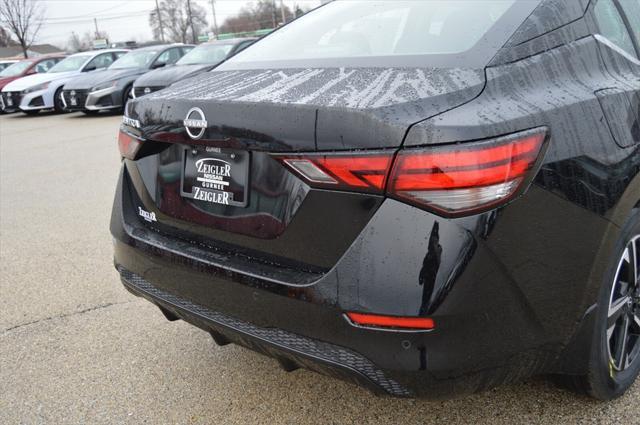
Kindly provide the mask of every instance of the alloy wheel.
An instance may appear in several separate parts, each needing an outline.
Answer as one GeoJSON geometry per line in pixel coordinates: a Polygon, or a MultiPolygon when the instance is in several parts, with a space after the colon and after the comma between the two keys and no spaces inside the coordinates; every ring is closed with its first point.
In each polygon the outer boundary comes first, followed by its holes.
{"type": "Polygon", "coordinates": [[[620,372],[626,370],[637,360],[640,353],[640,234],[631,239],[624,251],[618,265],[610,297],[606,332],[610,370],[620,372]]]}

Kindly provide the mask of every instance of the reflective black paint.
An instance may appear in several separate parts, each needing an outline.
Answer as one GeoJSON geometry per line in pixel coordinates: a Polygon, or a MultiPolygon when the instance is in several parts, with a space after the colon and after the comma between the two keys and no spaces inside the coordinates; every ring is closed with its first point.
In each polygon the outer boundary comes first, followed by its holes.
{"type": "Polygon", "coordinates": [[[371,361],[383,375],[414,395],[435,397],[480,390],[536,373],[585,373],[585,337],[593,325],[594,303],[621,225],[640,202],[640,159],[639,118],[640,66],[596,36],[587,1],[546,0],[483,69],[374,68],[219,71],[183,83],[130,104],[126,113],[143,124],[138,134],[161,145],[163,152],[124,163],[110,226],[114,236],[116,265],[176,299],[172,303],[129,285],[130,289],[197,325],[258,350],[280,359],[282,364],[307,367],[361,383],[361,370],[344,371],[344,362],[332,365],[305,352],[285,355],[272,347],[276,341],[248,336],[241,330],[230,330],[202,314],[202,307],[265,329],[275,329],[348,349],[371,361]],[[447,219],[391,199],[311,189],[270,159],[269,152],[389,148],[468,142],[541,126],[549,127],[549,145],[542,167],[528,191],[507,206],[471,217],[447,219]],[[253,191],[248,217],[258,230],[247,233],[252,223],[234,227],[234,221],[245,218],[243,212],[226,206],[199,216],[191,215],[198,205],[176,197],[169,174],[175,176],[176,151],[191,143],[181,124],[190,106],[202,106],[210,124],[202,145],[248,149],[253,153],[253,191]],[[344,310],[406,316],[429,315],[437,323],[434,331],[411,333],[369,330],[353,327],[342,316],[344,310]],[[136,215],[137,206],[155,212],[159,222],[148,224],[136,215]],[[265,217],[281,226],[268,227],[265,217]]]}

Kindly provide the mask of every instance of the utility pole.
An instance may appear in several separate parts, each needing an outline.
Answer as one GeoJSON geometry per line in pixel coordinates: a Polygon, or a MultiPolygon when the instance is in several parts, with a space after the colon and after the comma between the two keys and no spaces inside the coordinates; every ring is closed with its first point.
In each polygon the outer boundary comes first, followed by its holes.
{"type": "Polygon", "coordinates": [[[95,33],[95,39],[98,39],[99,37],[99,33],[97,21],[97,18],[94,17],[95,33]]]}
{"type": "Polygon", "coordinates": [[[211,2],[213,17],[214,29],[214,33],[217,40],[219,32],[218,27],[216,14],[215,5],[215,0],[211,0],[211,2]]]}
{"type": "Polygon", "coordinates": [[[272,23],[274,30],[277,26],[276,17],[276,5],[275,1],[277,0],[272,0],[272,23]]]}
{"type": "Polygon", "coordinates": [[[162,18],[159,7],[158,0],[155,0],[156,6],[156,13],[158,18],[161,41],[164,43],[165,41],[163,23],[162,18]]]}
{"type": "Polygon", "coordinates": [[[282,22],[283,26],[286,22],[286,17],[284,5],[284,0],[280,0],[280,6],[281,12],[282,22]]]}
{"type": "Polygon", "coordinates": [[[188,15],[193,37],[193,43],[196,44],[197,42],[197,38],[193,22],[191,4],[190,0],[187,0],[188,15]]]}

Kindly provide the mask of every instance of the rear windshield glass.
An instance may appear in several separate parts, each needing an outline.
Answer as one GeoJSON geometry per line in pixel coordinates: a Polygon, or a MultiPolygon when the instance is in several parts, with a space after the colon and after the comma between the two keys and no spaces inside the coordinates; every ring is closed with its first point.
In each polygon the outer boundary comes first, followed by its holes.
{"type": "MultiPolygon", "coordinates": [[[[402,56],[451,55],[461,54],[471,49],[485,37],[517,2],[513,0],[382,0],[375,1],[357,0],[337,0],[315,10],[272,34],[230,59],[227,63],[234,64],[270,61],[311,60],[334,58],[390,58],[402,56]]],[[[521,23],[528,14],[524,14],[517,23],[521,23]]],[[[503,33],[502,43],[507,41],[503,33]]]]}
{"type": "Polygon", "coordinates": [[[112,69],[119,69],[130,68],[147,67],[158,53],[158,51],[154,50],[141,50],[137,51],[134,51],[126,54],[114,62],[109,68],[112,69]]]}
{"type": "Polygon", "coordinates": [[[226,59],[227,56],[234,46],[230,44],[204,44],[195,48],[188,53],[176,63],[180,65],[199,64],[216,64],[226,59]]]}
{"type": "Polygon", "coordinates": [[[88,59],[89,59],[93,56],[89,55],[74,55],[62,60],[58,63],[47,72],[52,73],[73,71],[76,71],[80,69],[88,59]]]}
{"type": "Polygon", "coordinates": [[[0,73],[0,77],[10,77],[17,76],[23,73],[33,62],[29,61],[25,61],[21,62],[15,63],[9,66],[0,73]]]}

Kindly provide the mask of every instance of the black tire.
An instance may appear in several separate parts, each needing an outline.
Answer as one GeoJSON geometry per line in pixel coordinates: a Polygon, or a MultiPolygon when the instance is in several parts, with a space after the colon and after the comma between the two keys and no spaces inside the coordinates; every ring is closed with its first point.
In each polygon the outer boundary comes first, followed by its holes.
{"type": "Polygon", "coordinates": [[[599,295],[597,317],[589,358],[589,373],[583,376],[566,377],[565,383],[575,390],[601,400],[610,400],[621,396],[633,384],[640,372],[640,324],[636,323],[640,315],[640,283],[638,277],[632,279],[624,278],[624,280],[635,280],[635,283],[629,285],[632,294],[626,302],[619,302],[628,297],[622,295],[625,291],[619,289],[624,287],[621,276],[638,275],[638,259],[640,252],[640,209],[635,209],[623,228],[615,249],[611,256],[608,269],[599,295]],[[636,247],[635,270],[625,274],[629,266],[624,257],[627,250],[632,244],[636,247]],[[635,351],[628,354],[628,366],[623,356],[617,356],[611,353],[615,352],[619,342],[624,340],[628,345],[627,350],[635,351]],[[631,322],[625,339],[621,337],[625,319],[631,322]],[[619,309],[615,309],[620,305],[624,305],[619,309]],[[609,338],[608,328],[611,332],[609,338]]]}
{"type": "Polygon", "coordinates": [[[62,87],[58,88],[60,89],[57,89],[54,95],[54,109],[56,113],[62,113],[66,112],[64,105],[61,98],[62,94],[62,87]]]}

